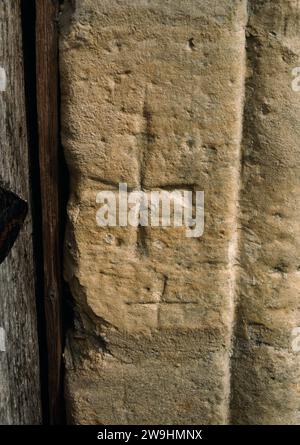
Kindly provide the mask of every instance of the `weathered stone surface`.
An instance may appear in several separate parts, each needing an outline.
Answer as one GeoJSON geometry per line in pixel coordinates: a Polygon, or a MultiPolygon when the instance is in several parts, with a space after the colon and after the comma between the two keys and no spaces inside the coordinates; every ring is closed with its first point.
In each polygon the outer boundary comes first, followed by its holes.
{"type": "Polygon", "coordinates": [[[238,281],[237,327],[232,377],[232,423],[267,423],[300,424],[299,400],[300,356],[292,350],[291,334],[294,328],[300,325],[299,299],[300,283],[300,241],[299,220],[300,216],[299,193],[300,189],[299,150],[300,129],[299,122],[299,94],[291,89],[292,69],[299,65],[300,45],[299,37],[300,29],[300,3],[295,1],[259,2],[252,1],[250,10],[247,36],[248,68],[243,149],[243,161],[242,188],[240,196],[242,233],[240,239],[240,277],[238,281]]]}
{"type": "Polygon", "coordinates": [[[65,7],[61,19],[62,137],[71,177],[71,193],[68,210],[69,219],[66,239],[65,276],[69,283],[75,306],[75,325],[69,336],[65,353],[66,369],[66,393],[69,421],[75,423],[238,423],[298,422],[297,387],[299,380],[299,357],[290,350],[292,328],[299,323],[297,311],[299,238],[297,196],[300,178],[297,168],[297,115],[299,98],[291,89],[290,72],[298,58],[297,21],[293,19],[297,3],[288,1],[270,2],[175,0],[78,0],[65,7]],[[186,238],[184,228],[122,227],[99,228],[96,224],[96,195],[99,190],[118,190],[119,182],[126,182],[132,190],[205,190],[205,230],[202,238],[186,238]]]}

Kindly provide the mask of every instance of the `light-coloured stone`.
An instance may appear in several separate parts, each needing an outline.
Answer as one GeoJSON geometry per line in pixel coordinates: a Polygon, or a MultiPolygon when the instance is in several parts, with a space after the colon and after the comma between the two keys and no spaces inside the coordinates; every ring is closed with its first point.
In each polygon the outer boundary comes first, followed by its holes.
{"type": "Polygon", "coordinates": [[[300,31],[300,3],[295,1],[259,2],[252,1],[247,32],[248,70],[243,149],[243,163],[242,188],[240,197],[242,233],[240,239],[240,278],[238,282],[238,295],[235,349],[232,371],[232,423],[263,424],[269,423],[300,424],[299,400],[300,366],[300,353],[292,350],[292,333],[294,328],[300,325],[299,299],[300,295],[300,231],[299,227],[300,213],[299,197],[300,193],[299,147],[300,133],[299,119],[300,115],[300,96],[292,90],[292,69],[299,65],[300,47],[299,35],[300,31]]]}
{"type": "Polygon", "coordinates": [[[300,378],[299,357],[291,349],[291,329],[300,324],[298,311],[299,277],[299,223],[298,122],[299,98],[291,89],[291,71],[297,62],[299,51],[295,13],[300,13],[293,1],[193,0],[77,0],[65,5],[61,20],[60,58],[62,97],[62,138],[71,178],[71,194],[68,207],[69,218],[66,239],[65,272],[74,300],[74,329],[69,332],[65,354],[66,370],[66,395],[69,421],[75,423],[128,424],[275,423],[299,423],[298,389],[300,378]],[[99,228],[96,224],[96,194],[102,190],[117,191],[120,182],[126,182],[132,190],[203,190],[205,194],[205,232],[201,238],[186,238],[184,228],[126,227],[99,228]]]}

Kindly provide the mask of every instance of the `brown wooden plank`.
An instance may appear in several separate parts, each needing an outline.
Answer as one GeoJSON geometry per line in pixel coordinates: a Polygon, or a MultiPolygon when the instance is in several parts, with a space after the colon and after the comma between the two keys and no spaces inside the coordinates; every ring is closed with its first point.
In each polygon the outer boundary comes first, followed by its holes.
{"type": "Polygon", "coordinates": [[[29,179],[29,161],[26,122],[22,51],[22,35],[20,15],[20,0],[1,0],[0,5],[0,180],[3,190],[1,209],[3,220],[2,235],[3,262],[0,266],[0,424],[39,424],[41,420],[39,369],[34,271],[32,235],[31,205],[29,179]],[[15,224],[19,224],[25,215],[17,205],[18,199],[15,195],[8,196],[7,189],[12,191],[29,203],[29,211],[19,237],[15,231],[15,224]],[[15,238],[17,238],[12,250],[8,253],[15,238]],[[4,224],[5,217],[9,225],[4,224]]]}
{"type": "Polygon", "coordinates": [[[45,308],[48,352],[48,377],[50,424],[56,424],[61,422],[61,396],[62,392],[61,371],[62,343],[61,312],[61,273],[59,221],[59,142],[58,91],[58,39],[57,20],[59,9],[59,1],[53,0],[36,0],[36,46],[37,68],[37,107],[38,117],[39,151],[43,228],[45,308]]]}

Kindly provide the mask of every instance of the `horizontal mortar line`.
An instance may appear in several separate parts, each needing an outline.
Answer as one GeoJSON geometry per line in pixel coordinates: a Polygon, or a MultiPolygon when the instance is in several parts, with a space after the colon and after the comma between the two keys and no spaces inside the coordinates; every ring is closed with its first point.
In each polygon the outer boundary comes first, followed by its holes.
{"type": "Polygon", "coordinates": [[[180,305],[200,305],[200,303],[199,302],[187,301],[151,301],[147,302],[125,302],[126,305],[167,305],[177,304],[180,305]]]}
{"type": "Polygon", "coordinates": [[[185,190],[189,188],[194,190],[198,185],[194,183],[174,183],[163,185],[155,184],[150,187],[145,186],[140,190],[138,183],[136,186],[128,185],[125,180],[121,180],[118,182],[107,180],[101,177],[96,175],[89,174],[87,175],[82,175],[82,179],[89,179],[93,181],[98,182],[102,184],[110,186],[117,190],[119,189],[119,183],[126,183],[127,185],[128,192],[133,191],[137,191],[141,190],[147,192],[163,190],[164,191],[181,190],[185,190]]]}

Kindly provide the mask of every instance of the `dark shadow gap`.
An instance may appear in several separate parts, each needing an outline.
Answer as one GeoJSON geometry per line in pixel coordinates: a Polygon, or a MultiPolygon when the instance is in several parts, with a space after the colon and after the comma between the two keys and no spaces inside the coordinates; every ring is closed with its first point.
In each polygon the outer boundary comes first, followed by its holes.
{"type": "MultiPolygon", "coordinates": [[[[62,264],[63,269],[64,248],[65,242],[65,235],[67,219],[67,206],[70,194],[70,176],[69,171],[64,154],[64,151],[61,139],[61,121],[59,118],[59,126],[58,130],[59,138],[59,178],[60,200],[60,220],[61,224],[60,231],[60,241],[62,264]]],[[[64,351],[68,331],[74,329],[74,301],[68,283],[64,280],[62,271],[62,299],[61,303],[62,311],[62,330],[63,342],[62,347],[64,351]]],[[[60,77],[60,72],[58,72],[58,116],[61,117],[61,100],[60,77]]],[[[66,406],[64,395],[62,394],[64,418],[64,423],[67,423],[66,406]]],[[[62,380],[64,383],[65,377],[65,370],[63,365],[62,370],[62,380]]],[[[64,0],[59,0],[60,5],[64,4],[64,0]]],[[[59,66],[59,52],[58,54],[58,68],[59,66]]]]}
{"type": "MultiPolygon", "coordinates": [[[[41,179],[39,161],[39,148],[37,102],[36,47],[36,13],[35,0],[21,0],[23,45],[25,87],[28,139],[29,151],[30,181],[32,202],[33,236],[36,278],[36,302],[40,360],[40,375],[42,406],[43,424],[50,424],[49,408],[48,360],[45,307],[44,298],[44,270],[43,265],[44,261],[43,242],[41,188],[41,179]]],[[[60,210],[59,218],[60,224],[59,232],[60,242],[60,256],[63,260],[64,239],[66,220],[66,211],[69,194],[69,174],[60,139],[58,145],[59,169],[59,186],[60,194],[59,198],[60,210]]],[[[64,349],[67,330],[73,326],[73,302],[68,285],[62,278],[62,325],[63,343],[62,348],[64,349]]],[[[61,400],[62,416],[61,423],[65,423],[66,419],[65,412],[65,404],[62,387],[61,400]]],[[[58,84],[58,116],[60,116],[60,90],[58,84]]],[[[60,121],[58,134],[60,135],[60,121]]]]}
{"type": "Polygon", "coordinates": [[[29,153],[29,163],[32,209],[33,231],[33,241],[35,268],[36,298],[37,319],[40,363],[40,374],[42,413],[43,424],[49,424],[48,372],[48,367],[47,346],[45,326],[44,294],[43,251],[42,224],[42,214],[40,184],[39,157],[38,146],[37,105],[36,80],[35,22],[35,0],[22,0],[21,5],[23,44],[24,72],[25,86],[26,112],[29,153]]]}

